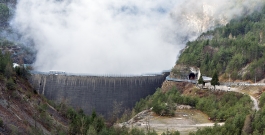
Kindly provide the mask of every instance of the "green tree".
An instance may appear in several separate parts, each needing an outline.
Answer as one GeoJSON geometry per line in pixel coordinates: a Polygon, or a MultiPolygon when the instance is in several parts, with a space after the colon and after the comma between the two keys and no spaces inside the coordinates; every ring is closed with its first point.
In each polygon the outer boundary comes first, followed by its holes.
{"type": "Polygon", "coordinates": [[[204,84],[204,81],[202,77],[202,75],[200,75],[200,77],[198,81],[198,84],[202,84],[202,88],[204,84]]]}
{"type": "Polygon", "coordinates": [[[90,125],[88,131],[87,129],[87,133],[85,134],[90,135],[97,135],[97,132],[93,126],[94,125],[90,125]]]}
{"type": "Polygon", "coordinates": [[[0,127],[3,127],[4,126],[3,121],[0,117],[0,127]]]}
{"type": "Polygon", "coordinates": [[[15,90],[16,89],[16,85],[13,80],[13,79],[10,78],[7,82],[6,85],[7,89],[11,90],[15,90]]]}
{"type": "Polygon", "coordinates": [[[28,69],[23,66],[19,67],[21,66],[17,66],[16,68],[15,66],[15,71],[17,75],[22,77],[26,79],[28,79],[26,78],[30,75],[28,69]]]}
{"type": "Polygon", "coordinates": [[[214,72],[214,74],[211,81],[211,85],[213,85],[214,87],[214,89],[215,91],[215,87],[216,85],[220,85],[217,72],[214,72]]]}
{"type": "Polygon", "coordinates": [[[11,77],[13,70],[13,66],[12,68],[11,63],[7,63],[7,65],[6,65],[4,73],[7,78],[9,79],[11,77]]]}
{"type": "Polygon", "coordinates": [[[265,93],[262,93],[260,98],[259,101],[259,107],[263,107],[265,104],[265,93]]]}
{"type": "Polygon", "coordinates": [[[9,16],[9,9],[5,4],[1,3],[0,4],[0,24],[4,24],[7,23],[9,16]]]}

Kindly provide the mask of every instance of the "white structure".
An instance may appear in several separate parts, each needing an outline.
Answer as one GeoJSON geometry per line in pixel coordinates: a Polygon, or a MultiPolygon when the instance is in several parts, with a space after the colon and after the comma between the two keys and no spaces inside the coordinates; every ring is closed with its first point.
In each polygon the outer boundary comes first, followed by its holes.
{"type": "Polygon", "coordinates": [[[20,65],[16,63],[13,63],[13,68],[20,67],[20,65]]]}
{"type": "Polygon", "coordinates": [[[51,70],[50,69],[49,74],[60,75],[58,74],[62,75],[66,75],[66,72],[64,71],[55,70],[51,70]]]}
{"type": "Polygon", "coordinates": [[[207,83],[207,82],[211,82],[212,78],[206,76],[202,76],[203,80],[203,81],[207,83]]]}
{"type": "MultiPolygon", "coordinates": [[[[203,76],[202,77],[204,82],[206,83],[211,82],[212,78],[211,77],[203,76]]],[[[201,75],[200,69],[198,72],[198,77],[197,79],[198,81],[201,75]]]]}

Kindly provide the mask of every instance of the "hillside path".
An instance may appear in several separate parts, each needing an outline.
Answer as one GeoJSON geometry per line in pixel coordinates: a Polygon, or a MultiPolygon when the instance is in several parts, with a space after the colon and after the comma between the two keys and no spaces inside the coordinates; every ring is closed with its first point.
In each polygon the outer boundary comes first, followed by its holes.
{"type": "MultiPolygon", "coordinates": [[[[249,94],[248,94],[250,97],[253,102],[253,108],[251,109],[258,111],[260,109],[258,105],[258,100],[249,94]]],[[[241,91],[236,88],[232,88],[231,91],[238,92],[239,93],[246,94],[248,93],[245,93],[241,91]]]]}
{"type": "Polygon", "coordinates": [[[219,85],[221,86],[216,86],[216,88],[224,91],[229,91],[237,92],[242,94],[246,94],[250,96],[250,97],[253,102],[253,108],[251,109],[258,111],[260,109],[258,105],[258,100],[251,95],[247,93],[241,91],[237,88],[232,87],[234,88],[230,88],[230,91],[229,89],[226,85],[219,85]]]}

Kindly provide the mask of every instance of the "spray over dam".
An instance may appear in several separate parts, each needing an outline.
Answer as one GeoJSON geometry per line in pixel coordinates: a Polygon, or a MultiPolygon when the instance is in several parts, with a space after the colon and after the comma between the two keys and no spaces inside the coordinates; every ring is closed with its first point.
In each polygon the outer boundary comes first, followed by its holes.
{"type": "Polygon", "coordinates": [[[86,114],[90,114],[94,110],[98,113],[103,115],[104,117],[108,117],[113,111],[114,102],[121,104],[121,109],[125,109],[134,107],[135,103],[140,100],[140,99],[152,94],[161,86],[166,77],[170,73],[165,72],[163,73],[154,75],[140,76],[82,76],[72,75],[38,74],[35,73],[31,75],[30,82],[36,91],[40,94],[44,95],[47,99],[55,101],[57,103],[63,102],[77,109],[83,109],[86,114]]]}

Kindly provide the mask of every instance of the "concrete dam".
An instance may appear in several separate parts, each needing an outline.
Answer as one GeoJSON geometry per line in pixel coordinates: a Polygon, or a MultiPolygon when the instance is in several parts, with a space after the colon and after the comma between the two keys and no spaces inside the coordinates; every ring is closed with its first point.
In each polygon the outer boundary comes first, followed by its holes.
{"type": "Polygon", "coordinates": [[[31,74],[30,82],[34,88],[39,94],[43,94],[47,99],[55,101],[57,103],[65,102],[67,104],[77,109],[83,109],[86,114],[90,114],[94,110],[98,113],[103,115],[104,117],[108,117],[113,111],[114,102],[122,104],[122,109],[129,109],[133,108],[136,102],[145,97],[154,93],[162,84],[166,77],[169,73],[165,72],[159,75],[140,76],[122,77],[115,77],[93,76],[87,76],[47,74],[31,74]]]}

